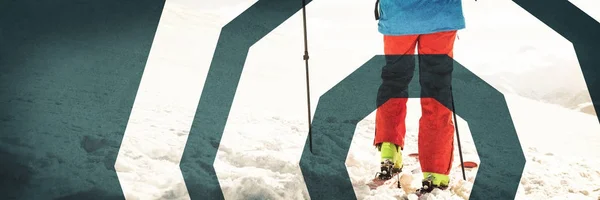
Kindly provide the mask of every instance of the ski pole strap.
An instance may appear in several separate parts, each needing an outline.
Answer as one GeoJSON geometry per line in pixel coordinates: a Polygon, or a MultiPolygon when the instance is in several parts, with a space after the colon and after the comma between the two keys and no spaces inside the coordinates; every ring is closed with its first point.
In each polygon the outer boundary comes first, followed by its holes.
{"type": "Polygon", "coordinates": [[[378,20],[380,19],[380,15],[378,7],[379,7],[379,0],[376,0],[374,12],[375,16],[375,19],[378,20]]]}

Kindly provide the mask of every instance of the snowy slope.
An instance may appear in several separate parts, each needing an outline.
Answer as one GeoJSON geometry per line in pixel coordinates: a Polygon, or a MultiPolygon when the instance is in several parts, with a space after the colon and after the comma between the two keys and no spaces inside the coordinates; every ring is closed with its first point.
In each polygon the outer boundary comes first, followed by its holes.
{"type": "MultiPolygon", "coordinates": [[[[599,199],[600,185],[597,181],[600,175],[597,151],[600,144],[600,126],[595,116],[571,109],[590,101],[572,45],[509,0],[495,1],[464,1],[468,29],[459,32],[460,40],[456,41],[456,59],[506,95],[509,106],[527,160],[517,199],[599,199]],[[557,78],[563,79],[563,84],[554,84],[557,78]]],[[[178,167],[205,78],[221,27],[254,2],[237,0],[211,1],[168,0],[157,33],[116,165],[122,187],[128,199],[190,199],[178,167]]],[[[219,179],[226,199],[309,199],[298,164],[307,134],[306,105],[301,13],[298,13],[251,47],[215,163],[219,179]]],[[[382,53],[382,42],[372,15],[373,1],[353,1],[330,0],[313,2],[307,7],[311,76],[311,99],[313,112],[321,95],[373,56],[382,53]]],[[[377,154],[371,146],[375,117],[371,115],[358,124],[346,164],[359,199],[396,199],[404,191],[393,189],[385,189],[372,193],[363,186],[365,180],[372,178],[377,170],[377,154]]],[[[472,182],[461,182],[460,169],[456,168],[452,174],[455,185],[448,191],[432,195],[432,199],[462,199],[468,196],[472,182]]],[[[411,99],[409,106],[407,145],[406,153],[416,152],[416,121],[419,116],[418,102],[411,99]]],[[[479,161],[466,122],[461,120],[459,125],[465,159],[479,161]]],[[[416,167],[414,159],[405,157],[409,169],[416,167]]],[[[468,171],[468,180],[473,181],[476,170],[468,171]]],[[[594,3],[577,0],[578,5],[590,5],[594,3]]],[[[597,9],[587,13],[599,13],[597,9]]]]}

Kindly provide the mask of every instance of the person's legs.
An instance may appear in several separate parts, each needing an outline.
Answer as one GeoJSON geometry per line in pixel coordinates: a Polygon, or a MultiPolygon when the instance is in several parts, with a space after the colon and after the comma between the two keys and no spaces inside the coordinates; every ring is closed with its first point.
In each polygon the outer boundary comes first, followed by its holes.
{"type": "Polygon", "coordinates": [[[449,175],[453,159],[454,141],[454,127],[452,119],[451,103],[451,75],[453,68],[453,48],[456,35],[456,31],[443,32],[423,35],[419,38],[419,66],[421,90],[421,96],[422,116],[419,122],[419,129],[418,144],[420,164],[425,177],[423,178],[433,178],[433,184],[439,186],[447,186],[449,181],[449,175]]]}
{"type": "Polygon", "coordinates": [[[415,64],[414,55],[418,35],[402,36],[390,36],[384,35],[384,52],[386,56],[386,64],[382,69],[381,77],[382,83],[379,89],[377,98],[376,123],[374,144],[380,148],[382,160],[386,159],[393,160],[395,164],[394,168],[402,168],[401,156],[399,149],[403,148],[404,144],[405,126],[404,121],[406,114],[407,91],[408,85],[413,76],[415,64]]]}

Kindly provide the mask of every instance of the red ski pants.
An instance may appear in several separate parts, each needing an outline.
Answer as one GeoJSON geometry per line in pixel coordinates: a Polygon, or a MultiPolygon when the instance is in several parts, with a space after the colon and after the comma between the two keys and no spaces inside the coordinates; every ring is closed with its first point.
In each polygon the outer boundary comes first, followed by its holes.
{"type": "Polygon", "coordinates": [[[422,171],[449,175],[453,158],[454,125],[452,120],[451,101],[451,74],[453,67],[453,49],[456,30],[430,34],[398,36],[384,36],[384,52],[386,56],[386,66],[383,67],[381,76],[383,81],[379,89],[377,100],[378,106],[376,113],[375,145],[384,142],[393,142],[403,149],[406,130],[405,120],[407,107],[408,85],[413,77],[415,66],[415,48],[418,44],[419,81],[421,88],[421,105],[422,115],[419,121],[418,144],[419,159],[422,171]],[[401,55],[411,55],[402,57],[401,55]]]}

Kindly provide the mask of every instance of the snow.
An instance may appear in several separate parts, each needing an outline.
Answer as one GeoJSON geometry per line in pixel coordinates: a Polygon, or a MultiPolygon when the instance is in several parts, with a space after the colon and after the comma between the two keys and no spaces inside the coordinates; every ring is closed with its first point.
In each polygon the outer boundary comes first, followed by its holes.
{"type": "MultiPolygon", "coordinates": [[[[503,93],[504,93],[527,161],[516,199],[600,199],[600,164],[597,152],[600,145],[600,129],[572,44],[509,0],[489,1],[463,1],[468,28],[459,32],[460,39],[456,41],[455,59],[503,93]]],[[[127,199],[190,199],[178,166],[221,28],[254,2],[237,0],[212,1],[167,0],[115,167],[127,199]]],[[[251,47],[214,165],[226,199],[310,199],[298,165],[307,133],[306,81],[304,75],[302,23],[301,12],[299,12],[251,47]]],[[[313,2],[307,7],[310,60],[310,70],[312,114],[320,96],[376,54],[382,54],[382,41],[372,14],[373,1],[353,1],[330,0],[313,2]]],[[[377,153],[371,145],[374,128],[374,113],[358,124],[346,163],[358,199],[398,199],[406,192],[391,185],[371,192],[363,183],[373,177],[377,169],[377,153]]],[[[455,167],[451,175],[453,184],[448,191],[434,191],[427,199],[467,199],[478,169],[467,170],[467,181],[462,181],[461,168],[455,167]]],[[[417,122],[420,113],[418,100],[410,99],[408,108],[406,154],[416,152],[417,122]]],[[[468,128],[468,123],[459,117],[458,123],[465,160],[480,162],[468,128]]],[[[415,158],[404,156],[407,169],[417,169],[414,174],[407,173],[402,179],[405,188],[418,187],[420,174],[415,158]]],[[[594,18],[599,19],[600,7],[596,0],[572,0],[594,18]]],[[[456,150],[455,165],[459,160],[456,150]]]]}

